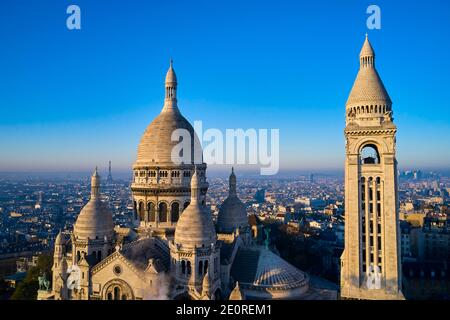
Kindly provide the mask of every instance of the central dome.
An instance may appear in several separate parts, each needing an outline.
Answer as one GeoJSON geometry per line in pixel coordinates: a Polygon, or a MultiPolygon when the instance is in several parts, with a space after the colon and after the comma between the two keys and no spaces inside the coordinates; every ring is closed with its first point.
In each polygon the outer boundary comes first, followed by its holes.
{"type": "Polygon", "coordinates": [[[181,114],[178,110],[163,110],[160,115],[155,118],[150,124],[145,131],[138,146],[137,159],[137,164],[172,164],[172,150],[180,141],[172,141],[172,135],[175,130],[180,129],[186,129],[189,133],[190,137],[194,137],[191,141],[190,145],[191,155],[190,163],[194,164],[195,145],[200,145],[198,138],[192,126],[181,114]]]}
{"type": "MultiPolygon", "coordinates": [[[[190,141],[190,157],[185,160],[185,164],[194,164],[194,159],[198,162],[202,162],[200,142],[192,126],[179,110],[177,104],[176,92],[177,88],[177,78],[171,63],[166,76],[165,89],[165,97],[164,106],[161,112],[150,124],[146,129],[142,137],[138,148],[136,165],[143,165],[168,164],[173,164],[172,153],[173,148],[182,141],[184,136],[182,132],[175,135],[176,141],[172,141],[172,135],[178,129],[184,129],[189,133],[190,141]],[[199,154],[196,160],[196,149],[199,154]]],[[[179,154],[175,154],[176,157],[183,157],[182,151],[179,154]]]]}

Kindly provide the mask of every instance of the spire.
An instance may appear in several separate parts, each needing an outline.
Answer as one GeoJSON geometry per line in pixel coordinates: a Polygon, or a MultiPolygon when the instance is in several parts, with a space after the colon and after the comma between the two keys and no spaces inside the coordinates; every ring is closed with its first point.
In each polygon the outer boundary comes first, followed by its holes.
{"type": "Polygon", "coordinates": [[[234,173],[234,167],[232,167],[232,171],[229,178],[229,195],[231,196],[235,196],[236,194],[236,177],[234,173]]]}
{"type": "Polygon", "coordinates": [[[207,271],[204,276],[202,284],[202,294],[205,295],[209,295],[209,294],[211,287],[211,280],[209,274],[209,269],[208,267],[207,271]]]}
{"type": "Polygon", "coordinates": [[[232,291],[229,297],[229,300],[244,300],[244,297],[239,285],[239,282],[236,282],[235,288],[232,291]]]}
{"type": "Polygon", "coordinates": [[[366,119],[368,114],[382,116],[386,111],[390,111],[392,103],[390,98],[375,67],[375,53],[369,41],[368,35],[367,34],[364,43],[360,52],[360,67],[346,104],[347,109],[351,109],[346,115],[351,118],[355,115],[358,118],[360,114],[362,118],[366,119]]]}
{"type": "Polygon", "coordinates": [[[191,179],[191,204],[198,203],[200,202],[200,181],[197,170],[197,167],[195,167],[195,170],[193,175],[191,179]]]}
{"type": "Polygon", "coordinates": [[[63,234],[62,233],[61,229],[59,229],[59,232],[55,240],[55,246],[59,246],[64,244],[65,238],[63,234]]]}
{"type": "Polygon", "coordinates": [[[373,68],[375,64],[375,53],[370,43],[367,32],[366,35],[364,43],[360,52],[360,67],[363,68],[368,67],[373,68]]]}
{"type": "Polygon", "coordinates": [[[177,78],[175,72],[173,68],[173,61],[174,60],[170,59],[170,65],[166,75],[165,82],[165,99],[164,104],[163,111],[177,111],[179,112],[177,105],[177,78]]]}
{"type": "Polygon", "coordinates": [[[97,167],[96,167],[93,174],[91,178],[91,199],[96,199],[99,195],[100,181],[100,177],[98,173],[97,167]]]}

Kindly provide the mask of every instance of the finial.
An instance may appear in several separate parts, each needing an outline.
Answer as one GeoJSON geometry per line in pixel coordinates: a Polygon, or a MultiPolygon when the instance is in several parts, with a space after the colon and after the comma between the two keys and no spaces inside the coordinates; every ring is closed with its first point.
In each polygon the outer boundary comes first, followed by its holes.
{"type": "Polygon", "coordinates": [[[366,31],[365,36],[367,40],[368,37],[368,33],[366,31]]]}
{"type": "Polygon", "coordinates": [[[234,173],[234,167],[232,167],[232,173],[234,173]]]}
{"type": "Polygon", "coordinates": [[[170,58],[170,67],[172,67],[173,63],[173,58],[170,58]]]}

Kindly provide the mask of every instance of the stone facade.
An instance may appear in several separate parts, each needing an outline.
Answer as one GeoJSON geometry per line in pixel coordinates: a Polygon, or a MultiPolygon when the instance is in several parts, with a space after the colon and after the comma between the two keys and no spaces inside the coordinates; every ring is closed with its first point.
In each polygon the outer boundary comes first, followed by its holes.
{"type": "Polygon", "coordinates": [[[397,129],[393,122],[392,113],[392,102],[375,68],[375,54],[367,36],[360,54],[360,69],[346,105],[346,126],[345,130],[346,146],[345,175],[345,249],[341,258],[341,296],[345,298],[364,299],[402,299],[401,280],[399,214],[397,188],[397,165],[395,145],[395,136],[397,129]]]}

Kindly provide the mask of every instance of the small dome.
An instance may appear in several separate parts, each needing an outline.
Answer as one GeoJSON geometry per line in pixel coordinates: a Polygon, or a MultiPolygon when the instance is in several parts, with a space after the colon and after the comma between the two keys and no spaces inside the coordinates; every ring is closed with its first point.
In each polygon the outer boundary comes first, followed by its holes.
{"type": "Polygon", "coordinates": [[[99,196],[100,178],[96,169],[91,179],[91,198],[87,204],[83,208],[80,212],[74,226],[74,236],[84,239],[104,239],[104,237],[112,238],[114,234],[114,224],[111,212],[106,204],[100,200],[99,196]]]}
{"type": "Polygon", "coordinates": [[[60,231],[59,232],[55,240],[55,244],[56,246],[63,245],[64,245],[67,239],[66,238],[64,234],[60,231]]]}
{"type": "Polygon", "coordinates": [[[205,293],[209,293],[209,291],[211,287],[211,280],[209,274],[209,267],[206,273],[203,278],[202,285],[202,291],[205,295],[205,293]]]}
{"type": "Polygon", "coordinates": [[[390,98],[378,73],[375,68],[364,68],[359,70],[358,74],[353,86],[346,104],[347,106],[366,105],[391,105],[392,103],[390,98]]]}
{"type": "Polygon", "coordinates": [[[166,74],[165,82],[168,83],[175,83],[177,82],[177,78],[175,72],[173,68],[173,62],[171,59],[169,69],[166,74]]]}
{"type": "Polygon", "coordinates": [[[217,221],[217,226],[219,231],[226,232],[233,232],[236,228],[240,228],[248,226],[248,221],[247,214],[245,206],[242,202],[238,197],[236,191],[236,177],[233,169],[229,179],[230,188],[229,191],[229,195],[227,198],[222,204],[219,210],[217,221]]]}
{"type": "Polygon", "coordinates": [[[392,102],[386,89],[375,67],[375,54],[367,36],[360,53],[360,59],[361,65],[346,104],[349,107],[354,106],[377,105],[392,105],[392,102]]]}
{"type": "Polygon", "coordinates": [[[229,297],[229,300],[244,300],[244,296],[240,288],[239,283],[240,282],[236,282],[236,285],[232,291],[229,297]]]}
{"type": "Polygon", "coordinates": [[[191,201],[189,205],[182,213],[176,226],[174,238],[175,244],[180,244],[184,248],[207,247],[216,242],[216,234],[212,218],[211,213],[202,203],[200,199],[200,183],[198,175],[196,170],[191,180],[191,201]]]}
{"type": "Polygon", "coordinates": [[[74,233],[78,238],[102,239],[106,236],[109,238],[113,237],[114,233],[114,224],[111,213],[107,205],[99,199],[91,199],[82,209],[78,217],[74,226],[74,233]]]}
{"type": "Polygon", "coordinates": [[[307,274],[301,271],[271,251],[266,249],[262,249],[259,256],[258,265],[253,285],[256,286],[269,286],[273,288],[288,289],[297,286],[303,286],[309,282],[309,278],[307,274]]]}
{"type": "Polygon", "coordinates": [[[360,52],[360,57],[367,56],[375,56],[375,53],[372,47],[368,38],[368,36],[366,33],[366,37],[362,48],[360,52]]]}

